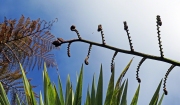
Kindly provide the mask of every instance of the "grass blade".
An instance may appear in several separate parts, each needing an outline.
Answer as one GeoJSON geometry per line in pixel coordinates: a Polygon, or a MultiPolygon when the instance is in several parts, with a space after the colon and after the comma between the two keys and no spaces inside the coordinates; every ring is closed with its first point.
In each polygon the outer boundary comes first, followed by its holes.
{"type": "Polygon", "coordinates": [[[91,103],[89,102],[91,102],[89,90],[89,86],[88,86],[86,99],[85,105],[91,105],[91,103]]]}
{"type": "Polygon", "coordinates": [[[0,99],[1,97],[0,103],[3,105],[10,105],[10,103],[8,99],[5,91],[2,84],[1,83],[0,81],[0,99]]]}
{"type": "Polygon", "coordinates": [[[121,104],[119,105],[127,105],[127,93],[128,83],[128,79],[127,79],[123,93],[121,101],[121,104]]]}
{"type": "Polygon", "coordinates": [[[115,89],[117,86],[118,88],[120,84],[121,86],[121,81],[122,79],[125,75],[130,66],[132,62],[134,57],[129,61],[129,62],[120,75],[116,83],[115,89]]]}
{"type": "Polygon", "coordinates": [[[25,93],[26,93],[26,99],[29,105],[36,105],[37,103],[35,98],[34,93],[32,90],[32,87],[31,87],[29,82],[26,76],[23,68],[21,64],[20,65],[20,69],[21,67],[23,81],[25,93]]]}
{"type": "Polygon", "coordinates": [[[162,103],[162,101],[164,97],[164,91],[163,93],[160,100],[159,101],[158,105],[161,105],[162,103]]]}
{"type": "Polygon", "coordinates": [[[64,102],[63,92],[62,87],[60,76],[60,75],[58,76],[58,80],[59,92],[59,96],[61,105],[62,105],[66,104],[64,102]]]}
{"type": "Polygon", "coordinates": [[[114,66],[112,72],[110,79],[107,91],[106,96],[106,97],[104,105],[110,105],[111,99],[113,94],[114,88],[114,73],[115,71],[114,66]]]}
{"type": "Polygon", "coordinates": [[[78,80],[78,82],[76,88],[74,100],[73,105],[81,105],[82,94],[82,90],[83,76],[83,65],[82,65],[80,73],[78,80]]]}
{"type": "Polygon", "coordinates": [[[102,105],[103,101],[102,102],[103,98],[103,76],[102,67],[102,63],[101,65],[99,77],[98,83],[96,96],[95,105],[102,105]]]}
{"type": "Polygon", "coordinates": [[[68,74],[66,85],[66,90],[65,101],[65,105],[69,105],[67,104],[68,102],[68,98],[71,85],[70,80],[70,76],[68,74]]]}
{"type": "Polygon", "coordinates": [[[73,105],[72,96],[72,85],[71,85],[68,96],[67,101],[68,99],[67,104],[68,105],[73,105]]]}
{"type": "Polygon", "coordinates": [[[42,97],[41,91],[40,91],[39,104],[40,105],[44,105],[42,97]]]}
{"type": "Polygon", "coordinates": [[[95,105],[95,93],[96,95],[95,90],[95,73],[93,76],[92,86],[91,91],[91,105],[95,105]]]}
{"type": "Polygon", "coordinates": [[[162,80],[161,80],[152,98],[149,104],[150,105],[155,105],[156,101],[158,98],[159,93],[162,82],[162,80]]]}
{"type": "Polygon", "coordinates": [[[48,105],[52,105],[50,104],[55,105],[60,105],[60,101],[58,95],[58,94],[55,87],[54,88],[54,84],[53,86],[48,75],[46,66],[44,63],[44,69],[43,73],[44,83],[45,87],[46,87],[44,91],[45,91],[45,96],[46,94],[45,99],[45,105],[47,104],[48,105]]]}
{"type": "Polygon", "coordinates": [[[125,80],[120,88],[120,86],[114,89],[112,98],[111,99],[110,105],[119,105],[120,101],[120,99],[124,86],[125,82],[125,80]]]}
{"type": "Polygon", "coordinates": [[[18,95],[16,93],[16,101],[17,105],[21,105],[18,95]]]}
{"type": "Polygon", "coordinates": [[[140,85],[141,84],[139,84],[135,94],[134,95],[133,99],[132,100],[131,105],[137,105],[139,95],[140,85]]]}

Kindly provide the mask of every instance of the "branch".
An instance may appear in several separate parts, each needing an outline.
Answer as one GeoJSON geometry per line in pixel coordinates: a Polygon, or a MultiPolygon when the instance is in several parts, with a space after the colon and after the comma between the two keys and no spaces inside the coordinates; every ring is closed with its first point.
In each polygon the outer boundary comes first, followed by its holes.
{"type": "Polygon", "coordinates": [[[72,44],[74,42],[82,42],[93,45],[93,46],[97,46],[101,47],[115,51],[127,54],[134,55],[146,58],[146,59],[150,59],[164,62],[178,66],[180,66],[180,62],[167,58],[163,57],[163,58],[159,56],[151,55],[135,51],[131,52],[133,51],[127,50],[126,50],[118,48],[108,45],[106,45],[95,42],[83,39],[74,39],[70,40],[67,40],[60,43],[61,45],[66,43],[70,43],[72,44]]]}

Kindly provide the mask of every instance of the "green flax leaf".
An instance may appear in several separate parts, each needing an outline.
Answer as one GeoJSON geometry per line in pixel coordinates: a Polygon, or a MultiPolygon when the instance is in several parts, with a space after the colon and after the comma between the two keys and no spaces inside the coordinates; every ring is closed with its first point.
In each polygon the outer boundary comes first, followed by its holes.
{"type": "Polygon", "coordinates": [[[120,84],[121,86],[121,81],[122,79],[125,75],[130,66],[132,62],[134,57],[129,61],[129,62],[120,75],[116,83],[116,84],[115,88],[119,86],[120,84]]]}
{"type": "Polygon", "coordinates": [[[91,91],[91,105],[95,105],[95,93],[96,95],[95,90],[95,73],[93,76],[92,86],[91,91]]]}
{"type": "Polygon", "coordinates": [[[26,76],[23,68],[21,64],[19,62],[20,66],[20,69],[21,67],[23,81],[25,93],[26,93],[26,99],[29,105],[36,105],[37,103],[35,98],[34,93],[32,90],[32,88],[26,76]]]}
{"type": "Polygon", "coordinates": [[[134,95],[133,99],[132,100],[131,105],[137,105],[139,95],[140,85],[141,84],[139,84],[135,94],[134,95]]]}
{"type": "Polygon", "coordinates": [[[158,105],[161,105],[164,97],[164,91],[163,93],[160,100],[159,101],[158,105]]]}
{"type": "Polygon", "coordinates": [[[102,67],[102,63],[101,65],[99,77],[98,83],[96,96],[95,105],[102,105],[103,103],[102,99],[103,101],[103,76],[102,67]]]}
{"type": "Polygon", "coordinates": [[[119,105],[120,101],[120,99],[124,86],[125,82],[125,80],[120,88],[120,86],[114,89],[112,98],[111,99],[110,105],[119,105]]]}
{"type": "Polygon", "coordinates": [[[149,104],[150,105],[157,105],[155,104],[159,96],[159,93],[162,82],[162,80],[161,80],[152,98],[149,104]]]}
{"type": "Polygon", "coordinates": [[[68,105],[73,105],[72,98],[72,86],[71,86],[69,91],[67,101],[68,99],[67,104],[68,105]]]}
{"type": "Polygon", "coordinates": [[[40,105],[44,105],[42,97],[41,91],[40,91],[39,104],[40,105]]]}
{"type": "Polygon", "coordinates": [[[68,102],[68,98],[71,85],[70,80],[70,76],[68,75],[66,83],[66,90],[65,101],[65,105],[69,105],[67,104],[68,102]]]}
{"type": "Polygon", "coordinates": [[[5,91],[2,84],[1,83],[0,81],[0,103],[3,105],[10,105],[10,103],[8,99],[5,91]]]}
{"type": "Polygon", "coordinates": [[[60,76],[60,75],[58,76],[58,80],[59,92],[59,96],[61,105],[62,105],[66,104],[64,102],[63,92],[62,87],[60,76]]]}
{"type": "Polygon", "coordinates": [[[128,83],[128,79],[127,79],[123,93],[121,101],[121,104],[119,105],[127,105],[127,93],[128,83]]]}
{"type": "Polygon", "coordinates": [[[90,98],[89,87],[90,86],[88,86],[86,99],[85,105],[91,105],[90,100],[91,102],[90,98]]]}
{"type": "Polygon", "coordinates": [[[16,101],[17,105],[21,105],[18,95],[16,93],[16,101]]]}
{"type": "Polygon", "coordinates": [[[78,80],[78,82],[76,88],[74,99],[74,101],[73,105],[81,105],[82,94],[82,90],[83,76],[83,63],[81,69],[80,74],[78,80]]]}
{"type": "Polygon", "coordinates": [[[114,66],[112,72],[110,79],[107,91],[106,95],[105,104],[103,105],[110,105],[111,99],[113,94],[114,88],[114,73],[115,71],[114,66]]]}
{"type": "Polygon", "coordinates": [[[44,97],[46,98],[44,99],[45,101],[45,105],[47,104],[48,105],[52,105],[50,104],[55,105],[60,105],[60,102],[57,91],[56,90],[54,87],[54,85],[52,84],[48,75],[46,66],[44,63],[43,79],[44,77],[43,81],[44,80],[45,89],[44,92],[45,90],[45,95],[48,95],[44,97]]]}

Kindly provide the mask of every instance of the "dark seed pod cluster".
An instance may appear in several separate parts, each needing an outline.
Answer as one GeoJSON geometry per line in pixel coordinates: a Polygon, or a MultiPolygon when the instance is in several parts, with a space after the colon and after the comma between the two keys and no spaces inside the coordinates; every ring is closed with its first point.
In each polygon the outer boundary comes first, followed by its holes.
{"type": "Polygon", "coordinates": [[[160,29],[159,31],[160,27],[158,27],[162,25],[162,23],[161,19],[159,15],[158,14],[156,19],[158,20],[156,21],[157,25],[156,24],[157,28],[158,40],[159,44],[158,42],[159,45],[161,57],[164,57],[163,51],[161,38],[160,35],[160,29]]]}
{"type": "Polygon", "coordinates": [[[131,51],[134,51],[131,38],[130,35],[128,28],[127,22],[126,21],[122,22],[124,23],[124,30],[126,31],[128,38],[131,51]]]}
{"type": "Polygon", "coordinates": [[[68,57],[70,57],[70,47],[71,43],[72,42],[68,43],[67,52],[68,57]]]}
{"type": "Polygon", "coordinates": [[[112,74],[112,70],[115,68],[113,68],[114,66],[113,62],[114,64],[114,60],[118,52],[116,50],[112,58],[111,63],[111,72],[112,74]]]}
{"type": "Polygon", "coordinates": [[[162,23],[161,19],[159,15],[157,15],[157,23],[160,27],[162,24],[162,23]]]}
{"type": "Polygon", "coordinates": [[[102,24],[98,25],[98,27],[97,31],[100,32],[101,32],[102,42],[105,46],[106,43],[105,42],[104,33],[103,35],[102,25],[100,25],[102,24]]]}
{"type": "Polygon", "coordinates": [[[82,39],[78,31],[75,26],[76,25],[72,25],[70,28],[71,31],[75,31],[79,39],[82,39]]]}
{"type": "Polygon", "coordinates": [[[87,66],[89,64],[88,60],[90,55],[91,47],[92,49],[92,44],[90,44],[89,47],[88,54],[84,61],[84,62],[87,66]]]}
{"type": "Polygon", "coordinates": [[[139,71],[140,67],[142,64],[146,59],[144,56],[139,63],[137,67],[136,76],[136,80],[137,78],[138,83],[141,83],[141,79],[139,77],[139,71]]]}
{"type": "Polygon", "coordinates": [[[56,46],[54,47],[57,47],[61,45],[61,42],[58,40],[54,41],[51,43],[56,46]]]}
{"type": "Polygon", "coordinates": [[[176,66],[175,65],[171,65],[171,66],[166,73],[164,78],[164,82],[163,86],[164,84],[163,89],[166,96],[168,93],[168,91],[166,89],[166,84],[167,78],[172,69],[176,66]]]}

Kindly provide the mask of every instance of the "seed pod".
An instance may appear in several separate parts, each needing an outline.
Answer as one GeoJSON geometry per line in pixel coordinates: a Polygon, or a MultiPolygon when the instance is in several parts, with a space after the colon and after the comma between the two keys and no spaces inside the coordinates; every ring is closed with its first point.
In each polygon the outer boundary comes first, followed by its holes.
{"type": "Polygon", "coordinates": [[[61,43],[57,40],[55,41],[53,41],[52,44],[56,46],[54,47],[57,47],[61,45],[61,43]]]}
{"type": "Polygon", "coordinates": [[[124,23],[124,30],[128,30],[127,22],[126,21],[122,22],[124,23]]]}
{"type": "Polygon", "coordinates": [[[165,89],[163,89],[165,95],[169,94],[167,93],[169,92],[165,89]]]}
{"type": "Polygon", "coordinates": [[[74,31],[76,29],[75,25],[72,25],[70,28],[71,31],[74,31]]]}
{"type": "Polygon", "coordinates": [[[70,56],[70,48],[71,42],[69,42],[67,49],[67,54],[69,58],[70,56]]]}
{"type": "Polygon", "coordinates": [[[102,31],[102,25],[100,25],[102,24],[98,25],[98,30],[97,28],[98,33],[100,31],[102,31]]]}

